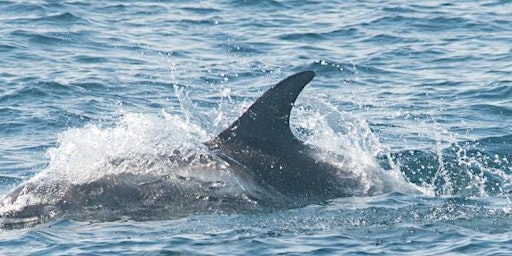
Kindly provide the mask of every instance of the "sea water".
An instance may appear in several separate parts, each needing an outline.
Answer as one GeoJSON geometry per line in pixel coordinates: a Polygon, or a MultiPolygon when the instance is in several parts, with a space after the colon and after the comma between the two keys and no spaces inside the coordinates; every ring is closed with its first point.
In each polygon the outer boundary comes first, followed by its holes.
{"type": "Polygon", "coordinates": [[[114,221],[59,219],[34,226],[0,231],[0,254],[4,255],[203,254],[209,255],[226,254],[457,254],[506,255],[511,253],[512,126],[512,4],[508,1],[272,1],[178,1],[127,2],[95,1],[0,1],[0,191],[3,196],[23,181],[40,177],[44,179],[66,179],[78,183],[106,175],[94,165],[110,156],[129,156],[135,153],[165,153],[171,148],[194,145],[212,138],[230,124],[262,93],[284,77],[298,71],[313,70],[318,75],[299,97],[291,116],[292,129],[299,138],[328,152],[351,157],[350,167],[365,177],[368,185],[388,184],[374,193],[360,192],[361,196],[335,199],[301,208],[261,213],[205,214],[141,221],[121,217],[114,221]]]}

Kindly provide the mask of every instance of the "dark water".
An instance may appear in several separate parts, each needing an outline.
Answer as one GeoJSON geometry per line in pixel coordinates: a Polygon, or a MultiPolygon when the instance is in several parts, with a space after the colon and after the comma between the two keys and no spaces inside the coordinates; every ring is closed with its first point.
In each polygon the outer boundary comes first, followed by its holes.
{"type": "Polygon", "coordinates": [[[210,139],[234,120],[249,104],[274,83],[297,71],[314,70],[318,75],[300,97],[292,117],[292,125],[301,138],[324,149],[354,159],[353,167],[371,185],[386,183],[397,185],[376,195],[342,198],[301,208],[267,213],[239,214],[195,214],[178,218],[137,221],[127,218],[111,221],[59,219],[27,228],[0,231],[0,254],[58,254],[165,254],[176,252],[187,254],[426,254],[510,254],[511,249],[512,133],[512,5],[509,1],[414,1],[394,3],[386,1],[150,1],[119,3],[108,1],[34,1],[30,3],[0,0],[0,189],[4,195],[26,179],[65,179],[78,183],[107,174],[96,165],[109,157],[165,151],[169,146],[210,139]],[[415,187],[420,193],[410,192],[409,187],[415,187]]]}

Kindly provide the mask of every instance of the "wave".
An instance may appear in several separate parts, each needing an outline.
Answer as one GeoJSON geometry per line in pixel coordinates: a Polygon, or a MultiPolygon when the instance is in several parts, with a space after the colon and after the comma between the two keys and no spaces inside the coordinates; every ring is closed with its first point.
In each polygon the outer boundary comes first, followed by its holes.
{"type": "Polygon", "coordinates": [[[90,23],[85,19],[80,17],[70,12],[65,12],[63,13],[57,14],[40,17],[32,19],[30,19],[26,21],[19,20],[18,22],[25,22],[43,24],[53,24],[61,26],[70,25],[74,25],[78,24],[83,25],[87,25],[90,23]]]}

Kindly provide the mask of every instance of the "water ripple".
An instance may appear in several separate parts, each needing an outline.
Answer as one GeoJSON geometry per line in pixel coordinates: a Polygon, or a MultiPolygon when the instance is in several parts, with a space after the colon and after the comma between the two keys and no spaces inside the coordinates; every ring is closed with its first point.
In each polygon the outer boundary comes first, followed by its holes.
{"type": "MultiPolygon", "coordinates": [[[[86,25],[90,23],[86,21],[86,20],[69,12],[65,12],[60,14],[50,15],[44,17],[40,17],[28,20],[26,22],[30,23],[49,24],[54,24],[57,26],[64,26],[73,24],[77,24],[86,25]]],[[[26,21],[20,20],[16,22],[18,22],[22,23],[26,21]]]]}
{"type": "MultiPolygon", "coordinates": [[[[318,75],[296,103],[303,111],[292,117],[299,130],[356,136],[347,142],[348,147],[375,137],[375,149],[371,152],[384,170],[398,170],[413,183],[431,192],[430,196],[393,193],[378,197],[338,199],[324,204],[268,214],[191,216],[173,220],[138,222],[127,220],[103,223],[84,223],[62,220],[19,231],[0,231],[0,252],[8,254],[163,254],[167,253],[214,254],[429,254],[477,254],[508,253],[511,249],[510,194],[512,190],[512,120],[511,54],[512,10],[508,0],[419,2],[257,0],[116,2],[112,1],[4,1],[0,2],[0,155],[0,191],[4,191],[48,167],[47,150],[57,145],[62,132],[87,126],[115,127],[120,116],[135,112],[150,118],[161,118],[164,112],[203,128],[212,134],[234,120],[249,103],[278,80],[293,72],[312,68],[318,75]]],[[[333,135],[324,144],[332,144],[333,135]]]]}

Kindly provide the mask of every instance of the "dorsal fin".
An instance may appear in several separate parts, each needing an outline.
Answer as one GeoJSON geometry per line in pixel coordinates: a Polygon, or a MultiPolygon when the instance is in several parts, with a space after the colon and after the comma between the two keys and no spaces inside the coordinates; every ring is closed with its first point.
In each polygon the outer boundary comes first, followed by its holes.
{"type": "Polygon", "coordinates": [[[280,150],[297,141],[291,130],[289,125],[290,113],[296,99],[305,86],[314,78],[315,74],[313,71],[303,71],[286,78],[267,91],[259,98],[255,102],[244,114],[214,139],[211,144],[234,144],[249,145],[265,150],[280,150]]]}

